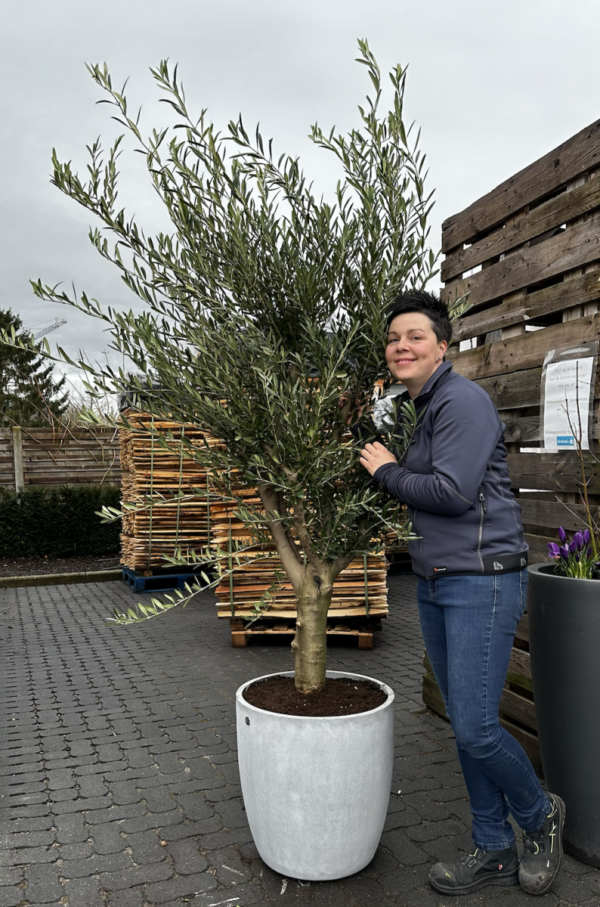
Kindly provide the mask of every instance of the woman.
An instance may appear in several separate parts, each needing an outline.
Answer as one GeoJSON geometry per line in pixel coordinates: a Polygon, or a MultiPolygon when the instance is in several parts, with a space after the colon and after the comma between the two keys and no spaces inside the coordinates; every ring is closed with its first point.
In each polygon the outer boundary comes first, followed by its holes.
{"type": "Polygon", "coordinates": [[[525,891],[538,895],[548,891],[559,869],[562,853],[561,834],[566,811],[559,796],[544,793],[522,746],[499,725],[499,704],[516,628],[525,606],[527,553],[518,505],[510,489],[502,423],[488,394],[476,384],[457,374],[443,358],[451,338],[451,325],[446,306],[430,293],[412,292],[397,298],[389,314],[386,359],[391,375],[405,386],[421,417],[414,438],[401,464],[382,443],[365,444],[360,462],[392,496],[407,503],[417,540],[408,543],[413,569],[418,576],[418,606],[425,645],[454,731],[459,757],[470,799],[474,850],[457,863],[438,863],[430,869],[430,884],[443,894],[468,894],[487,884],[505,885],[520,884],[525,891]],[[523,829],[524,850],[520,863],[508,811],[523,829]]]}

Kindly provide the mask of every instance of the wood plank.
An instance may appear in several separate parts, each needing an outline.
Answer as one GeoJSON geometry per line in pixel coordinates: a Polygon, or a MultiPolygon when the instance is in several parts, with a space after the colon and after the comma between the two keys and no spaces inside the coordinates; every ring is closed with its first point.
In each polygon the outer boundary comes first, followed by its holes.
{"type": "Polygon", "coordinates": [[[470,379],[479,379],[542,366],[545,357],[550,349],[564,349],[586,342],[597,340],[600,334],[600,313],[563,324],[552,325],[543,330],[496,342],[460,352],[457,347],[452,347],[447,354],[457,372],[470,379]]]}
{"type": "MultiPolygon", "coordinates": [[[[557,527],[561,525],[567,530],[582,530],[586,527],[585,518],[585,508],[583,504],[569,503],[568,507],[559,502],[544,501],[520,497],[518,501],[522,511],[522,519],[524,524],[542,527],[557,527]]],[[[594,505],[593,511],[597,509],[594,505]]]]}
{"type": "Polygon", "coordinates": [[[500,710],[500,714],[504,717],[515,720],[530,730],[537,732],[537,722],[534,704],[532,700],[520,695],[515,691],[504,689],[501,695],[500,710]]]}
{"type": "Polygon", "coordinates": [[[566,191],[529,211],[522,212],[513,223],[506,225],[466,248],[450,254],[441,264],[441,279],[445,282],[481,264],[531,240],[539,237],[557,227],[600,206],[600,179],[591,179],[569,192],[566,191]]]}
{"type": "Polygon", "coordinates": [[[454,342],[502,329],[515,324],[583,305],[588,305],[600,299],[600,275],[592,270],[575,277],[571,277],[551,286],[528,293],[525,297],[515,298],[473,313],[472,310],[453,325],[453,338],[454,342]]]}
{"type": "Polygon", "coordinates": [[[503,182],[460,212],[446,219],[442,226],[442,250],[445,254],[463,242],[473,242],[479,234],[501,224],[507,217],[521,210],[526,206],[547,196],[576,177],[600,163],[600,120],[597,120],[557,147],[503,182]]]}
{"type": "MultiPolygon", "coordinates": [[[[581,475],[578,454],[574,451],[566,451],[558,453],[543,451],[539,453],[509,453],[507,459],[512,486],[516,488],[531,488],[556,492],[573,492],[581,487],[581,475]]],[[[590,480],[588,488],[591,494],[600,494],[600,474],[594,474],[594,466],[590,453],[586,454],[589,465],[586,477],[590,480]]]]}
{"type": "MultiPolygon", "coordinates": [[[[531,444],[543,441],[543,430],[539,415],[530,415],[513,417],[510,412],[505,415],[501,410],[499,414],[505,425],[504,439],[507,444],[513,443],[526,444],[531,444]]],[[[596,418],[594,420],[593,426],[589,436],[593,439],[598,439],[600,436],[600,427],[596,418]]],[[[597,410],[597,402],[594,409],[597,410]]]]}
{"type": "Polygon", "coordinates": [[[529,545],[529,564],[549,563],[547,547],[548,542],[558,542],[558,537],[556,533],[551,537],[528,533],[524,533],[525,542],[529,545]]]}
{"type": "Polygon", "coordinates": [[[488,393],[498,410],[507,409],[519,409],[540,404],[542,368],[517,371],[500,377],[484,378],[476,382],[488,393]]]}
{"type": "Polygon", "coordinates": [[[469,294],[469,302],[474,306],[500,298],[524,288],[533,286],[599,259],[600,255],[600,212],[595,212],[586,220],[557,235],[547,239],[543,243],[520,249],[509,256],[472,275],[453,282],[441,290],[440,297],[447,302],[455,297],[469,294]]]}

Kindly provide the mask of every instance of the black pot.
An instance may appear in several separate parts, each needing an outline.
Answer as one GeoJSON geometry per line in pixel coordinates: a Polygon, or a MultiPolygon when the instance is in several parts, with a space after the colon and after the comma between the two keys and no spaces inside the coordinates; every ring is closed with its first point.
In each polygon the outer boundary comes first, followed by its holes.
{"type": "Polygon", "coordinates": [[[553,564],[539,564],[528,567],[530,576],[528,603],[532,680],[542,762],[548,790],[562,797],[566,805],[564,840],[565,850],[582,862],[600,868],[600,581],[569,578],[553,574],[553,564]]]}

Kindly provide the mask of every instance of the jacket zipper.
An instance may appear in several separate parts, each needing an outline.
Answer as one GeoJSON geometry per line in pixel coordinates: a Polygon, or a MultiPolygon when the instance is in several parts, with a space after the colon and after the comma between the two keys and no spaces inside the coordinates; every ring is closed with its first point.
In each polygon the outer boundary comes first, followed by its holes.
{"type": "Polygon", "coordinates": [[[479,558],[482,573],[484,569],[483,560],[481,554],[482,539],[483,535],[484,519],[487,508],[483,486],[479,490],[478,497],[480,508],[479,535],[478,533],[477,553],[479,558]]]}

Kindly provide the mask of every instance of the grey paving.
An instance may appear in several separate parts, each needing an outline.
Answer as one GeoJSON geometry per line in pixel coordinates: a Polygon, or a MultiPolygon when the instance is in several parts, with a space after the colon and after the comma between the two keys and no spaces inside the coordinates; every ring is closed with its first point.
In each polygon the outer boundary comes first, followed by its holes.
{"type": "MultiPolygon", "coordinates": [[[[114,605],[125,606],[136,599],[122,583],[0,589],[2,682],[0,686],[0,907],[63,905],[67,907],[236,907],[277,904],[352,907],[399,905],[414,907],[482,906],[520,907],[531,900],[518,889],[488,889],[459,900],[437,896],[426,883],[428,867],[436,859],[453,859],[470,845],[468,805],[449,726],[423,708],[420,696],[422,646],[415,607],[415,580],[411,577],[390,578],[391,615],[371,652],[333,643],[329,653],[329,666],[371,674],[389,683],[397,692],[395,773],[388,817],[380,848],[370,867],[354,877],[334,883],[309,884],[281,877],[263,865],[254,847],[244,812],[235,757],[234,698],[236,687],[248,678],[290,667],[289,645],[273,642],[232,650],[227,625],[216,618],[213,596],[203,593],[187,609],[130,629],[109,630],[102,623],[114,605]]],[[[546,905],[600,906],[600,873],[567,857],[552,892],[541,900],[546,905]]]]}

